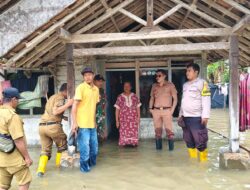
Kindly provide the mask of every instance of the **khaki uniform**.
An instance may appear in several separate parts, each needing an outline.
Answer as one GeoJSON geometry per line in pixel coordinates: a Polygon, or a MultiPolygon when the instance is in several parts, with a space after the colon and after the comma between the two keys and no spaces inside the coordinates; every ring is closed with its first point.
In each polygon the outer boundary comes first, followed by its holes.
{"type": "Polygon", "coordinates": [[[54,141],[58,149],[58,152],[62,152],[67,149],[67,137],[62,128],[61,122],[63,117],[63,113],[59,115],[53,115],[53,108],[63,106],[65,102],[65,98],[59,93],[50,97],[46,105],[44,114],[42,115],[40,124],[39,129],[40,138],[41,140],[42,150],[41,154],[44,155],[48,155],[46,156],[51,157],[52,146],[54,141]]]}
{"type": "MultiPolygon", "coordinates": [[[[6,153],[0,152],[0,187],[4,189],[9,189],[13,178],[14,176],[18,182],[19,185],[24,185],[28,183],[32,180],[31,174],[29,168],[27,167],[23,157],[22,156],[19,151],[15,148],[15,150],[11,153],[6,153]]],[[[11,136],[13,140],[24,137],[25,138],[22,119],[16,114],[14,109],[8,106],[1,106],[0,109],[0,133],[5,135],[9,135],[11,136]]]]}
{"type": "Polygon", "coordinates": [[[173,83],[169,82],[165,82],[165,83],[162,87],[158,84],[154,84],[152,87],[151,91],[151,95],[154,99],[154,101],[152,113],[154,123],[156,140],[157,139],[162,138],[162,130],[163,124],[165,128],[167,133],[168,139],[173,139],[174,135],[173,130],[172,115],[171,111],[172,103],[173,105],[172,99],[177,93],[176,89],[173,83]]]}

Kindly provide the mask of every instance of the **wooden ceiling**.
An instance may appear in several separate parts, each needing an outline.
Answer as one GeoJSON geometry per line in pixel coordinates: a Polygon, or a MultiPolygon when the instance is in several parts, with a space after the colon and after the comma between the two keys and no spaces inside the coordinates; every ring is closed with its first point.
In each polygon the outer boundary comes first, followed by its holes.
{"type": "Polygon", "coordinates": [[[21,0],[1,0],[0,3],[0,14],[1,14],[6,10],[7,10],[12,6],[16,4],[16,3],[20,1],[21,0]]]}
{"type": "MultiPolygon", "coordinates": [[[[71,33],[89,33],[134,32],[141,30],[144,26],[129,17],[120,11],[121,6],[124,11],[127,11],[146,21],[147,9],[147,0],[78,0],[35,31],[24,39],[17,45],[7,52],[1,59],[3,64],[7,64],[19,68],[39,68],[52,63],[57,56],[64,54],[65,50],[65,43],[57,35],[58,28],[62,27],[71,33]]],[[[182,5],[175,12],[159,23],[160,27],[167,30],[176,29],[209,28],[233,27],[238,23],[242,21],[245,17],[250,15],[250,0],[242,0],[237,2],[232,0],[154,0],[153,9],[154,21],[178,5],[182,5]]],[[[245,66],[250,66],[250,27],[248,24],[239,35],[240,49],[240,65],[245,66]]],[[[214,61],[228,58],[228,50],[208,51],[208,57],[209,61],[214,61]]],[[[227,40],[219,37],[199,37],[195,38],[186,38],[185,40],[193,43],[202,42],[220,41],[227,40]]],[[[98,47],[106,46],[108,43],[96,43],[91,46],[98,47]]]]}

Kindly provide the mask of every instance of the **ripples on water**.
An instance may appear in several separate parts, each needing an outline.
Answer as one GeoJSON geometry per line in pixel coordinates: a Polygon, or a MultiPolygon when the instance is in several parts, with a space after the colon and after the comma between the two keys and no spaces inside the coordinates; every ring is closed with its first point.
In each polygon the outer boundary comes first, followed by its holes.
{"type": "MultiPolygon", "coordinates": [[[[176,143],[175,152],[168,152],[166,143],[164,141],[164,149],[160,152],[155,150],[154,141],[141,141],[139,148],[118,148],[116,142],[109,142],[100,147],[100,153],[98,159],[98,164],[89,174],[82,174],[76,169],[70,169],[64,170],[56,169],[54,165],[54,157],[50,160],[45,177],[41,179],[37,178],[35,174],[39,155],[39,149],[30,149],[31,153],[34,160],[34,164],[31,169],[34,177],[30,190],[82,190],[86,189],[107,190],[154,190],[158,189],[181,190],[205,190],[216,189],[231,190],[250,189],[250,171],[241,171],[233,170],[229,171],[219,170],[218,153],[219,147],[227,145],[227,141],[218,135],[210,133],[209,150],[209,160],[207,164],[202,164],[195,160],[190,160],[187,155],[187,150],[184,143],[180,141],[176,143]]],[[[17,189],[15,181],[11,190],[17,189]]]]}

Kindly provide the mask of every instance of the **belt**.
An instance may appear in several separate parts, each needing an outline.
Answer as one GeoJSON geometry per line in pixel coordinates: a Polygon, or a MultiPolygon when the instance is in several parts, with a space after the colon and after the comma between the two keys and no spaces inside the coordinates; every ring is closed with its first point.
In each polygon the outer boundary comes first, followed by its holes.
{"type": "Polygon", "coordinates": [[[154,109],[163,110],[170,109],[172,107],[154,107],[154,109]]]}
{"type": "Polygon", "coordinates": [[[61,122],[47,122],[43,123],[39,123],[40,126],[46,126],[51,125],[60,124],[61,126],[61,122]]]}

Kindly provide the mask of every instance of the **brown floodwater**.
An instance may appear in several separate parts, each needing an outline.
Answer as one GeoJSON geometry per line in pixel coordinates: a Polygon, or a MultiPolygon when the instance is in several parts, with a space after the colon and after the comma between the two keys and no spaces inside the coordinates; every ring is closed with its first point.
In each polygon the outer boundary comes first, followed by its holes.
{"type": "MultiPolygon", "coordinates": [[[[142,141],[138,148],[119,148],[115,142],[108,142],[100,147],[100,151],[97,165],[90,173],[84,174],[77,169],[57,169],[54,165],[55,161],[53,157],[49,162],[45,176],[41,178],[36,177],[36,168],[38,163],[39,153],[39,148],[31,148],[30,150],[34,163],[31,168],[33,179],[30,189],[35,190],[112,190],[155,190],[159,189],[184,190],[205,190],[216,189],[231,190],[250,189],[250,171],[245,171],[231,170],[227,171],[219,169],[218,153],[219,147],[227,145],[227,140],[218,135],[213,133],[209,133],[210,137],[209,146],[209,161],[206,163],[200,163],[196,160],[190,160],[187,155],[185,144],[181,141],[176,142],[175,151],[169,152],[165,143],[163,151],[155,151],[154,141],[142,141]]],[[[17,189],[17,185],[14,179],[12,189],[17,189]]]]}

